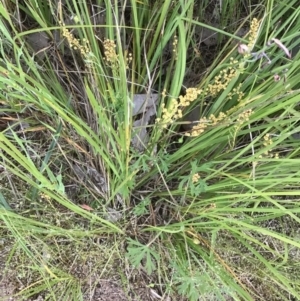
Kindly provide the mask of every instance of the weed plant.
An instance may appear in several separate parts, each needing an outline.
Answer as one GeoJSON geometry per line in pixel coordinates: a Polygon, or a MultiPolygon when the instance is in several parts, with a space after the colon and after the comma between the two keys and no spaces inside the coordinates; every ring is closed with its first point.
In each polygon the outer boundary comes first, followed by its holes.
{"type": "Polygon", "coordinates": [[[156,297],[162,300],[290,300],[300,300],[299,277],[300,165],[299,152],[299,54],[295,49],[299,48],[300,9],[297,1],[198,1],[194,0],[120,1],[33,0],[13,1],[3,0],[0,4],[0,96],[0,144],[1,164],[0,216],[2,280],[14,284],[12,293],[17,300],[35,298],[42,295],[43,300],[95,300],[98,289],[104,296],[102,279],[118,279],[125,297],[106,296],[106,300],[149,300],[156,297]],[[134,116],[135,97],[139,94],[156,95],[158,100],[154,115],[137,129],[134,122],[147,115],[147,110],[134,116]],[[195,33],[200,27],[214,29],[218,36],[218,44],[210,49],[201,44],[195,33]],[[146,298],[134,289],[135,283],[145,288],[146,298]],[[242,37],[237,36],[238,28],[246,28],[248,33],[242,37]],[[213,27],[205,21],[209,18],[221,26],[213,27]],[[142,147],[136,147],[133,137],[138,139],[142,147]],[[187,117],[192,112],[197,118],[192,120],[187,117]],[[145,135],[135,134],[143,128],[145,135]]]}

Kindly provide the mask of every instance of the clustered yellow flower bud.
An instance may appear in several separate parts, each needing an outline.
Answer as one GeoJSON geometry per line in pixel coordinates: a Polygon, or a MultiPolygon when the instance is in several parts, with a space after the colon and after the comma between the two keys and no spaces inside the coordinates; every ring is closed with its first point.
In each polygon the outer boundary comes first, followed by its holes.
{"type": "MultiPolygon", "coordinates": [[[[269,134],[267,134],[264,136],[264,140],[263,145],[266,147],[272,145],[273,142],[272,139],[271,139],[269,134]]],[[[264,154],[265,156],[269,156],[269,150],[266,150],[264,154]]]]}
{"type": "Polygon", "coordinates": [[[205,117],[204,117],[200,119],[197,125],[193,126],[192,130],[189,132],[185,133],[185,136],[195,137],[198,136],[204,132],[207,127],[208,127],[209,123],[208,119],[205,117]]]}
{"type": "Polygon", "coordinates": [[[272,139],[271,139],[269,134],[267,134],[264,136],[264,140],[263,145],[265,146],[272,145],[273,142],[272,139]]]}
{"type": "Polygon", "coordinates": [[[243,127],[245,122],[249,121],[250,117],[253,113],[252,109],[248,109],[239,114],[237,117],[235,125],[234,124],[235,132],[234,137],[235,137],[239,130],[243,127]]]}
{"type": "Polygon", "coordinates": [[[195,173],[192,177],[192,182],[194,183],[199,182],[197,181],[201,178],[200,177],[199,173],[195,173]]]}
{"type": "Polygon", "coordinates": [[[117,65],[119,61],[118,58],[118,56],[115,49],[116,47],[116,45],[114,41],[113,40],[105,39],[104,40],[103,45],[104,49],[105,61],[106,61],[108,65],[113,66],[117,65]]]}
{"type": "Polygon", "coordinates": [[[128,69],[130,64],[132,61],[132,53],[126,53],[125,57],[126,63],[126,68],[128,69]]]}
{"type": "MultiPolygon", "coordinates": [[[[260,156],[260,158],[266,157],[271,158],[279,159],[279,154],[277,153],[272,153],[272,151],[270,150],[266,150],[263,155],[264,156],[260,156]]],[[[271,140],[270,134],[266,134],[263,138],[264,142],[263,140],[263,146],[266,147],[271,146],[273,143],[272,138],[271,140]]]]}
{"type": "Polygon", "coordinates": [[[238,61],[231,58],[230,63],[228,67],[220,71],[220,73],[214,78],[214,82],[213,84],[209,84],[206,89],[206,94],[211,96],[215,96],[222,91],[225,90],[233,78],[237,76],[237,71],[236,67],[235,67],[238,62],[238,61]]]}
{"type": "Polygon", "coordinates": [[[255,18],[253,19],[252,20],[250,25],[249,38],[248,45],[249,49],[252,49],[254,45],[257,38],[259,27],[259,21],[255,18]]]}
{"type": "Polygon", "coordinates": [[[227,118],[227,115],[225,113],[221,112],[217,117],[215,115],[211,114],[209,117],[209,118],[204,117],[199,120],[198,124],[194,126],[190,132],[186,133],[185,132],[185,136],[195,137],[198,136],[203,133],[208,126],[214,126],[221,123],[223,121],[227,118]]]}
{"type": "MultiPolygon", "coordinates": [[[[171,123],[180,118],[182,118],[182,109],[187,106],[189,106],[196,98],[197,100],[198,95],[201,94],[202,90],[195,88],[188,88],[186,91],[186,95],[184,96],[180,96],[178,101],[174,98],[170,100],[170,101],[167,108],[163,102],[162,107],[162,118],[157,118],[155,123],[162,122],[163,129],[164,128],[165,128],[171,123]]],[[[166,95],[166,91],[164,90],[162,95],[166,95]]]]}
{"type": "Polygon", "coordinates": [[[172,45],[173,50],[172,48],[172,50],[175,56],[175,60],[177,60],[178,56],[177,49],[178,39],[176,35],[175,34],[174,39],[172,45]]]}
{"type": "Polygon", "coordinates": [[[182,116],[182,112],[180,108],[179,110],[179,105],[178,101],[174,98],[172,98],[169,104],[168,108],[166,108],[164,102],[162,105],[162,116],[163,126],[165,129],[168,125],[170,123],[178,118],[181,118],[182,116]]]}
{"type": "Polygon", "coordinates": [[[244,95],[244,93],[240,90],[242,85],[241,82],[239,85],[230,92],[228,93],[227,98],[229,99],[233,99],[231,98],[235,95],[237,95],[237,101],[239,102],[243,99],[244,95]]]}
{"type": "Polygon", "coordinates": [[[51,199],[51,197],[50,196],[45,194],[46,193],[40,193],[41,202],[43,200],[50,201],[51,199]]]}
{"type": "Polygon", "coordinates": [[[62,34],[67,40],[71,48],[80,52],[83,57],[87,57],[90,52],[90,50],[87,39],[82,39],[81,43],[80,40],[74,37],[74,35],[66,28],[64,23],[63,22],[59,22],[62,27],[62,34]]]}
{"type": "Polygon", "coordinates": [[[172,44],[173,46],[173,52],[176,52],[176,48],[178,43],[178,39],[176,35],[175,34],[174,39],[172,44]]]}
{"type": "Polygon", "coordinates": [[[209,116],[210,124],[211,125],[213,126],[216,125],[225,119],[228,116],[224,113],[222,112],[221,111],[217,117],[216,116],[212,114],[209,116]]]}
{"type": "Polygon", "coordinates": [[[253,113],[252,109],[247,109],[249,110],[244,111],[238,115],[237,120],[237,124],[238,122],[237,127],[238,127],[245,122],[249,120],[249,118],[253,113]]]}

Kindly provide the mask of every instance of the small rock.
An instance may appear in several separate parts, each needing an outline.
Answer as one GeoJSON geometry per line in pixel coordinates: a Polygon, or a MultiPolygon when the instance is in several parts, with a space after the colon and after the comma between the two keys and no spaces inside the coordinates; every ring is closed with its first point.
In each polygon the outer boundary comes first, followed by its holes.
{"type": "Polygon", "coordinates": [[[34,33],[27,35],[25,39],[36,55],[41,59],[45,56],[45,52],[50,46],[50,40],[46,33],[42,32],[38,32],[34,33]]]}

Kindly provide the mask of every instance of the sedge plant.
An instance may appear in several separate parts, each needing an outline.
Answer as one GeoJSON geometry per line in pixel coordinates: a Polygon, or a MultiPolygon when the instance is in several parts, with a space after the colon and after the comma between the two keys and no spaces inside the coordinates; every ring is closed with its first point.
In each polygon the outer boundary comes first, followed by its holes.
{"type": "Polygon", "coordinates": [[[1,234],[7,247],[1,246],[5,259],[5,274],[12,279],[17,279],[23,286],[13,293],[18,297],[28,298],[41,295],[47,300],[88,300],[95,297],[100,279],[113,278],[117,275],[124,293],[118,300],[128,300],[131,279],[127,270],[136,270],[147,293],[166,299],[169,295],[177,300],[289,300],[289,296],[300,300],[298,277],[299,247],[299,150],[298,135],[299,55],[291,51],[297,44],[300,11],[296,2],[267,1],[255,7],[242,1],[218,1],[213,11],[218,13],[222,26],[214,29],[222,39],[213,52],[214,60],[195,81],[186,71],[202,61],[194,59],[196,42],[195,27],[210,27],[197,12],[211,9],[209,1],[182,0],[178,1],[97,1],[93,4],[82,1],[27,1],[2,1],[0,5],[1,46],[0,51],[1,119],[4,125],[0,133],[1,171],[0,216],[1,234]],[[144,125],[149,139],[142,139],[143,149],[137,149],[133,143],[134,123],[139,117],[133,116],[134,98],[136,94],[159,95],[152,119],[144,125]],[[241,37],[223,27],[231,22],[225,12],[232,12],[237,18],[244,14],[246,19],[235,24],[247,28],[247,36],[241,37]],[[38,49],[31,42],[33,37],[41,39],[46,46],[38,49]],[[196,121],[186,118],[192,110],[196,113],[196,121]]]}

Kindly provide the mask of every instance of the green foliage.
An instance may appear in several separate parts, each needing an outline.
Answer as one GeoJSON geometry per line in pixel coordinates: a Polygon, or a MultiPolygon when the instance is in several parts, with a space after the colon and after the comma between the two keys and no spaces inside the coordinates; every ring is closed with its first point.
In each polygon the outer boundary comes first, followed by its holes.
{"type": "Polygon", "coordinates": [[[143,199],[139,204],[138,204],[134,207],[133,212],[134,215],[139,216],[144,215],[149,213],[149,211],[147,207],[150,205],[150,199],[148,198],[143,199]]]}
{"type": "Polygon", "coordinates": [[[210,164],[203,164],[201,167],[197,166],[198,161],[192,161],[191,164],[191,172],[189,175],[180,177],[180,182],[177,188],[181,191],[188,189],[188,193],[189,193],[191,197],[196,197],[200,195],[202,193],[206,192],[207,188],[207,183],[203,180],[200,178],[197,182],[193,182],[192,176],[196,174],[196,173],[203,172],[206,174],[210,171],[209,170],[210,164]]]}
{"type": "MultiPolygon", "coordinates": [[[[201,271],[189,271],[188,267],[183,268],[183,267],[176,266],[175,269],[174,282],[178,289],[178,293],[184,296],[188,297],[188,300],[196,301],[200,299],[212,299],[215,295],[218,289],[217,295],[227,295],[228,288],[223,288],[217,287],[217,280],[214,280],[214,283],[212,283],[213,278],[206,274],[205,270],[201,271]]],[[[222,300],[221,296],[219,299],[222,300]]]]}
{"type": "Polygon", "coordinates": [[[154,248],[147,245],[144,245],[137,241],[132,239],[128,238],[128,243],[126,256],[132,265],[137,268],[141,265],[144,260],[145,264],[144,265],[146,270],[149,275],[154,271],[155,271],[157,267],[155,263],[160,259],[160,255],[156,252],[154,248]]]}
{"type": "Polygon", "coordinates": [[[124,1],[81,1],[27,0],[26,5],[3,0],[0,4],[0,160],[0,229],[11,247],[6,259],[6,266],[14,270],[13,261],[17,262],[17,276],[30,280],[20,293],[26,297],[45,293],[49,299],[82,300],[81,285],[108,271],[115,271],[114,254],[124,260],[123,242],[128,242],[126,257],[137,270],[142,266],[161,290],[174,284],[173,300],[177,292],[190,300],[245,300],[268,299],[277,300],[300,299],[298,263],[300,245],[298,240],[300,187],[299,154],[299,37],[300,13],[298,1],[238,1],[124,1]],[[77,260],[70,262],[68,257],[74,246],[80,264],[87,261],[89,250],[96,246],[95,263],[106,253],[111,255],[93,276],[91,271],[77,282],[71,271],[77,260]],[[148,110],[133,117],[134,96],[141,93],[158,94],[157,104],[147,124],[136,127],[135,122],[145,119],[148,110]],[[203,41],[204,28],[217,33],[217,44],[208,46],[203,41]],[[141,130],[146,130],[143,149],[136,149],[132,137],[141,130]],[[114,252],[98,252],[100,236],[108,245],[114,241],[114,252]],[[135,240],[127,237],[127,230],[133,214],[136,219],[135,240]],[[55,260],[45,260],[44,248],[55,254],[55,260]],[[195,88],[197,94],[190,102],[187,88],[195,88]],[[32,40],[46,45],[34,52],[32,40]],[[248,28],[255,17],[259,26],[254,30],[248,28]],[[168,113],[171,121],[166,127],[161,121],[168,113]],[[193,111],[198,118],[192,122],[187,116],[193,111]],[[239,35],[239,28],[246,29],[249,35],[239,35]]]}

